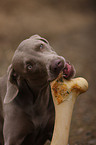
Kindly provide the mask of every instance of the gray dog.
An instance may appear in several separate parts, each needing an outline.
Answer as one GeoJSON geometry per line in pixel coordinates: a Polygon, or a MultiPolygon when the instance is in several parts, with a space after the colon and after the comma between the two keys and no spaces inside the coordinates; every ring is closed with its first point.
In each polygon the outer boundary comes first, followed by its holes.
{"type": "Polygon", "coordinates": [[[7,74],[1,78],[0,79],[0,145],[43,145],[47,140],[51,140],[54,126],[54,118],[55,114],[54,107],[51,95],[50,90],[49,82],[55,79],[62,70],[66,79],[69,79],[74,75],[75,71],[73,66],[69,65],[63,57],[57,55],[57,54],[52,48],[47,40],[37,35],[34,35],[28,39],[24,40],[18,47],[13,57],[12,62],[8,69],[7,74]]]}

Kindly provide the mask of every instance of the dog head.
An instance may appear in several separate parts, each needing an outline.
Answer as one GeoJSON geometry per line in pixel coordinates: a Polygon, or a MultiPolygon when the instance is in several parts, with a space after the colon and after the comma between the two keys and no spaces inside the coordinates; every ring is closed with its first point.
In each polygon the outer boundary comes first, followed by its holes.
{"type": "Polygon", "coordinates": [[[20,43],[20,44],[15,52],[13,57],[11,66],[9,67],[8,74],[9,81],[8,82],[9,90],[6,91],[10,92],[10,88],[12,93],[13,94],[11,99],[6,96],[10,96],[7,94],[6,93],[5,102],[9,102],[15,98],[18,93],[22,81],[27,83],[30,88],[35,90],[35,88],[39,89],[44,86],[44,84],[48,83],[53,80],[56,79],[60,72],[63,71],[64,73],[64,77],[67,79],[71,78],[74,74],[75,71],[73,67],[67,63],[64,57],[58,55],[53,49],[50,45],[48,41],[44,38],[43,38],[38,35],[34,35],[27,39],[20,43]]]}

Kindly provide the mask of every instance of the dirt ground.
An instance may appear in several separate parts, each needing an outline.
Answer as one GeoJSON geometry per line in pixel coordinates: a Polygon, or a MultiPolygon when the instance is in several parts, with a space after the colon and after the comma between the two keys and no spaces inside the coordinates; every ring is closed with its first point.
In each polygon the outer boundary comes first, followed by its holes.
{"type": "Polygon", "coordinates": [[[68,60],[75,66],[77,72],[76,76],[82,76],[88,80],[89,84],[89,90],[85,93],[79,96],[75,105],[72,120],[70,132],[69,143],[71,145],[96,145],[96,87],[96,81],[95,77],[96,73],[96,9],[96,5],[95,0],[70,0],[67,2],[64,0],[58,1],[60,0],[34,0],[36,1],[28,0],[11,0],[3,1],[5,0],[0,0],[0,77],[6,72],[8,67],[11,62],[12,57],[15,50],[21,41],[29,37],[34,34],[38,34],[48,39],[50,43],[57,52],[59,54],[64,56],[68,60]]]}

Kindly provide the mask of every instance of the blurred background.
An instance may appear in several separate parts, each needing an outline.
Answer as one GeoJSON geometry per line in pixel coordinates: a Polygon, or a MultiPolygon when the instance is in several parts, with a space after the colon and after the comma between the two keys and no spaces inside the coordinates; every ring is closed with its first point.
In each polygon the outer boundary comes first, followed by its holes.
{"type": "Polygon", "coordinates": [[[95,79],[96,71],[96,0],[67,0],[69,1],[63,0],[9,0],[3,1],[5,0],[0,0],[0,77],[6,72],[8,67],[11,62],[12,57],[17,47],[21,41],[31,36],[31,35],[38,34],[47,39],[50,43],[50,44],[56,51],[60,55],[62,55],[68,60],[75,66],[77,72],[76,76],[82,76],[88,80],[89,84],[89,90],[78,98],[74,109],[71,126],[69,141],[69,145],[96,145],[96,77],[95,79]]]}

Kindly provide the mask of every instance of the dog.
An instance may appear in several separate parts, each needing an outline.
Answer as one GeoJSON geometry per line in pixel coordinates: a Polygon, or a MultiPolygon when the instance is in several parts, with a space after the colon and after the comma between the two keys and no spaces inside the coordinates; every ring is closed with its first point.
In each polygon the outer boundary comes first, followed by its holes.
{"type": "Polygon", "coordinates": [[[0,141],[1,145],[44,145],[44,144],[47,140],[51,140],[54,127],[54,125],[55,111],[50,89],[50,82],[57,78],[57,77],[62,70],[65,78],[68,79],[72,78],[75,73],[75,70],[73,66],[66,62],[65,58],[57,54],[50,45],[48,41],[44,38],[43,38],[38,35],[34,35],[27,39],[20,43],[20,44],[16,50],[12,59],[12,62],[8,68],[7,72],[4,76],[0,78],[0,141]]]}

